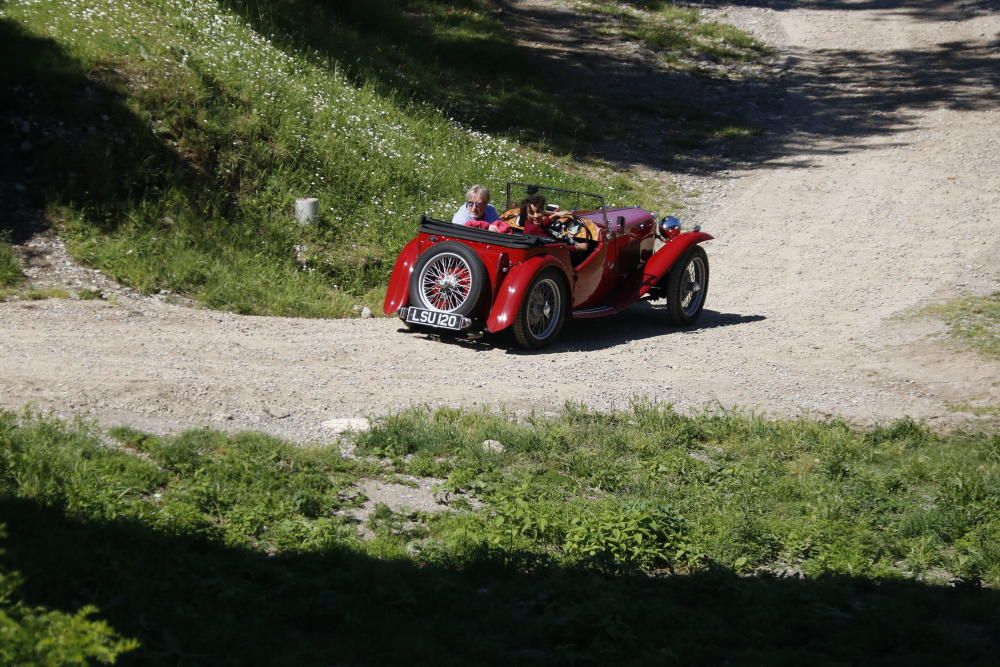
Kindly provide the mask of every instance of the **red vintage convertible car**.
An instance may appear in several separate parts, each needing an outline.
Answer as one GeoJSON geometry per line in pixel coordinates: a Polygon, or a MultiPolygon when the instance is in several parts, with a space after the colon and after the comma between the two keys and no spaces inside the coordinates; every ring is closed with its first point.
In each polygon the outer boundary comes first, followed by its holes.
{"type": "Polygon", "coordinates": [[[585,319],[614,315],[641,299],[666,299],[666,309],[672,325],[690,325],[696,321],[704,306],[709,277],[708,258],[700,243],[714,238],[698,228],[683,232],[677,219],[669,216],[656,223],[654,214],[637,207],[608,209],[600,195],[517,183],[506,184],[507,218],[515,228],[519,193],[545,195],[552,221],[545,236],[523,234],[516,228],[508,235],[423,217],[417,236],[403,248],[394,266],[384,304],[386,315],[396,314],[411,328],[455,333],[484,331],[498,332],[511,326],[516,342],[524,348],[538,349],[557,339],[566,318],[585,319]],[[656,236],[662,242],[656,249],[656,236]]]}

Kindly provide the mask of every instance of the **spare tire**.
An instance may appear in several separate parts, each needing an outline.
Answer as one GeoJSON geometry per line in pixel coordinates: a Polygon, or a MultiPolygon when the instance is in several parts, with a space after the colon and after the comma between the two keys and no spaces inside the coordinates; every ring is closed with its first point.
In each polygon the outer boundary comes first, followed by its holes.
{"type": "Polygon", "coordinates": [[[435,245],[417,258],[411,277],[409,289],[410,305],[420,308],[469,316],[474,313],[481,297],[486,279],[486,272],[481,260],[470,248],[458,242],[446,241],[435,245]]]}

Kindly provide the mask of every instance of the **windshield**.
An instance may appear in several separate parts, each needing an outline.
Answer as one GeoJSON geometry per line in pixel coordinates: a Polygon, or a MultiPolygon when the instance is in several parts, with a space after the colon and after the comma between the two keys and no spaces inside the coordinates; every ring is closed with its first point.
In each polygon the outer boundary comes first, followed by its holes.
{"type": "Polygon", "coordinates": [[[598,220],[606,223],[606,217],[604,211],[605,204],[603,196],[584,192],[522,183],[508,182],[506,186],[506,200],[505,211],[519,206],[521,201],[531,195],[537,194],[543,196],[550,208],[555,204],[560,210],[573,211],[600,211],[601,215],[598,220]]]}

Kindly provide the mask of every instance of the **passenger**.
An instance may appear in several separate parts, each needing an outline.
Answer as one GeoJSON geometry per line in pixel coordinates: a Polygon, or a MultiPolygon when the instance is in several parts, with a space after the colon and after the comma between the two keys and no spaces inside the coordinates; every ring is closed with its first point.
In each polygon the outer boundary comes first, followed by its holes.
{"type": "Polygon", "coordinates": [[[478,184],[470,187],[466,194],[466,203],[455,212],[452,220],[452,224],[466,224],[471,221],[488,223],[485,228],[499,220],[499,213],[490,203],[490,192],[488,188],[478,184]]]}

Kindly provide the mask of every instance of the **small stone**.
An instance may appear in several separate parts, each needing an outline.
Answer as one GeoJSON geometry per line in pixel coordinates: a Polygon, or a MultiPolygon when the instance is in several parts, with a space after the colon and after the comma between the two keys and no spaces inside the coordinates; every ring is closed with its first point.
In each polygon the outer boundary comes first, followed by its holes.
{"type": "Polygon", "coordinates": [[[361,311],[361,318],[365,319],[372,318],[373,315],[371,310],[367,307],[363,307],[361,311]]]}
{"type": "Polygon", "coordinates": [[[361,432],[366,431],[370,428],[370,424],[366,418],[341,418],[339,419],[333,419],[322,422],[321,426],[325,429],[332,431],[336,434],[343,433],[349,431],[361,432]]]}
{"type": "Polygon", "coordinates": [[[497,453],[502,453],[506,450],[502,443],[496,440],[489,439],[482,442],[482,447],[485,451],[497,453]]]}

